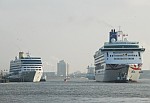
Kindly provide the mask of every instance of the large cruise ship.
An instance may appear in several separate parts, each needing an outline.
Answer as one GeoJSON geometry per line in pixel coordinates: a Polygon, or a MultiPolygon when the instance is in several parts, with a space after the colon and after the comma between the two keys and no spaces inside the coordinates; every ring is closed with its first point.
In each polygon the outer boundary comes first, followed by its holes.
{"type": "Polygon", "coordinates": [[[139,42],[129,42],[125,37],[126,35],[121,31],[116,32],[115,29],[112,29],[109,35],[109,42],[105,42],[103,46],[97,51],[96,52],[94,56],[95,70],[95,77],[96,81],[111,82],[121,82],[136,81],[138,80],[141,72],[142,72],[141,69],[143,63],[142,60],[142,54],[145,50],[145,48],[139,46],[139,42]],[[120,36],[122,37],[119,37],[120,36]]]}
{"type": "Polygon", "coordinates": [[[14,82],[39,82],[43,73],[42,62],[40,57],[30,57],[29,53],[28,52],[25,57],[25,54],[23,52],[19,52],[19,58],[16,57],[15,60],[10,61],[9,81],[14,82]]]}

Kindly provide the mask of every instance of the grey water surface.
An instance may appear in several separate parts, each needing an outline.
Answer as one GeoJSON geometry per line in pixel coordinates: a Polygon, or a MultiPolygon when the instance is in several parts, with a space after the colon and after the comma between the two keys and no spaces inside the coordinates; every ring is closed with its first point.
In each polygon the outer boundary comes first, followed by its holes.
{"type": "Polygon", "coordinates": [[[141,103],[150,103],[150,80],[148,79],[141,79],[136,83],[109,83],[97,82],[93,80],[81,79],[70,79],[69,81],[65,82],[62,80],[52,80],[45,82],[34,83],[30,82],[22,82],[18,83],[14,82],[8,83],[1,83],[0,86],[0,103],[123,103],[134,103],[132,102],[141,103]]]}

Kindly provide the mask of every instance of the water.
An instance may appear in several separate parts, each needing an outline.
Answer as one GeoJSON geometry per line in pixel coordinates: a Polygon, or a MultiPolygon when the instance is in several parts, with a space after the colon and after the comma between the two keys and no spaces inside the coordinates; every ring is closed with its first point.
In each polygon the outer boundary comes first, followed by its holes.
{"type": "Polygon", "coordinates": [[[86,79],[78,79],[74,80],[71,80],[65,83],[64,81],[60,80],[53,80],[45,82],[37,83],[24,82],[20,83],[1,83],[0,86],[0,103],[122,103],[120,102],[127,103],[135,102],[138,103],[149,103],[150,101],[150,80],[146,79],[142,79],[137,83],[104,83],[100,82],[90,81],[86,79]]]}

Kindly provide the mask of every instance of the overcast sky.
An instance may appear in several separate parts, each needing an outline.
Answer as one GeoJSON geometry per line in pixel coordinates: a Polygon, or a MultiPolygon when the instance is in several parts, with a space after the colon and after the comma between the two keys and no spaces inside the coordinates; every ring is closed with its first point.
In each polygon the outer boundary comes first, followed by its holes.
{"type": "Polygon", "coordinates": [[[149,14],[150,7],[150,0],[0,0],[0,69],[2,70],[6,69],[9,70],[10,60],[13,60],[17,56],[19,51],[30,52],[31,56],[37,56],[42,57],[43,62],[45,71],[56,71],[57,62],[62,59],[66,61],[70,66],[70,72],[79,71],[86,72],[86,67],[89,65],[94,64],[93,54],[102,46],[105,41],[108,41],[108,34],[110,29],[114,28],[118,30],[119,26],[121,26],[121,30],[129,35],[127,40],[134,41],[139,41],[146,49],[144,56],[144,62],[143,69],[150,69],[150,64],[149,60],[150,54],[150,12],[149,14]]]}

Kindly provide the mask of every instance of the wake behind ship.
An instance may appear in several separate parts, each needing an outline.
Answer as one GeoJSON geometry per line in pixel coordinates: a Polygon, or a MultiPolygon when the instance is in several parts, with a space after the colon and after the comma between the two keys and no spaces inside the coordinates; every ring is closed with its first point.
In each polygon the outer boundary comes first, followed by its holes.
{"type": "Polygon", "coordinates": [[[15,60],[10,61],[10,66],[9,81],[12,82],[39,82],[43,73],[42,62],[40,57],[30,57],[30,56],[28,53],[25,57],[23,52],[19,52],[19,58],[16,57],[15,60]]]}
{"type": "Polygon", "coordinates": [[[95,77],[96,81],[113,82],[121,82],[136,81],[138,80],[141,72],[142,62],[142,54],[145,50],[146,49],[142,47],[139,47],[139,42],[130,42],[126,39],[128,38],[124,38],[126,35],[121,31],[116,32],[115,29],[113,31],[112,29],[109,35],[109,42],[105,42],[103,46],[97,51],[96,52],[94,56],[95,64],[95,77]],[[121,40],[119,40],[120,38],[121,35],[121,40]]]}

